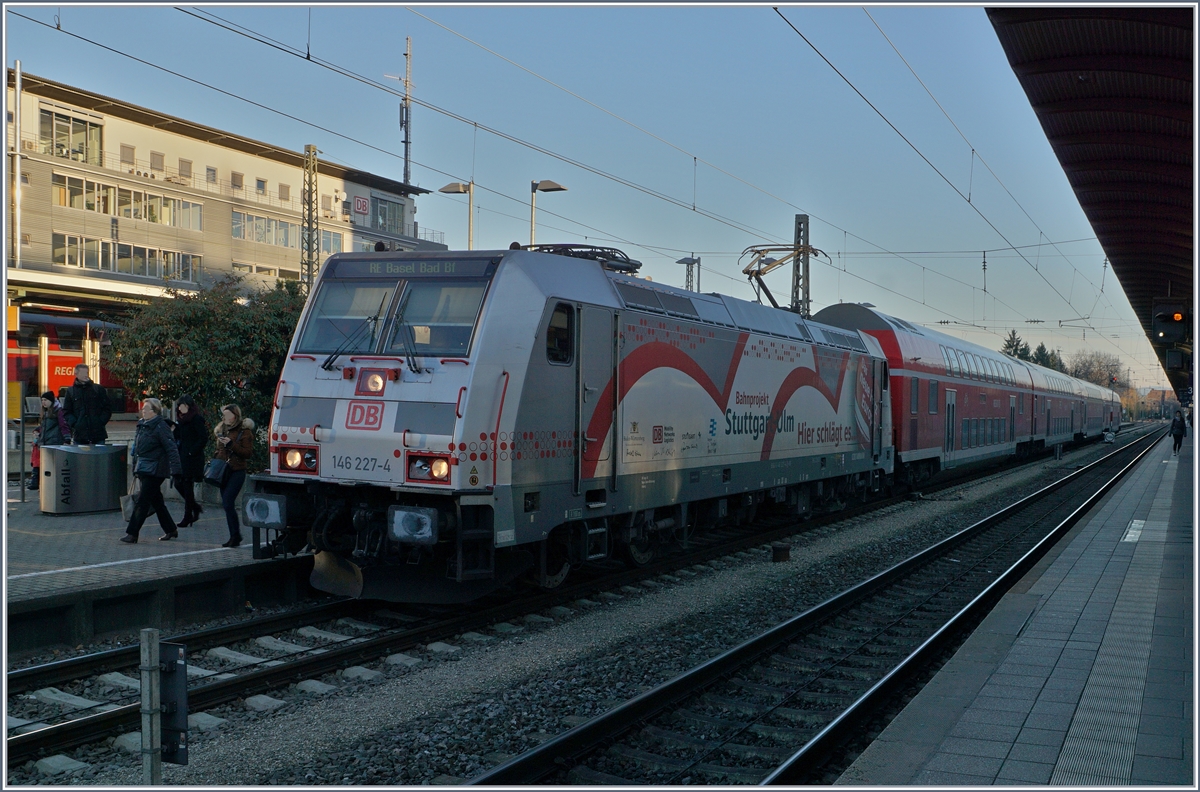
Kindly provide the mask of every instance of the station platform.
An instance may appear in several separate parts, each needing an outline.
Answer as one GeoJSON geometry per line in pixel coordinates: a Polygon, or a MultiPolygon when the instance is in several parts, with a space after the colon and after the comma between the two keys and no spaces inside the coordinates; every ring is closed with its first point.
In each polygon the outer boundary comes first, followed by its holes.
{"type": "Polygon", "coordinates": [[[1082,785],[1090,787],[1126,785],[1195,785],[1195,658],[1193,436],[1187,437],[1177,457],[1167,436],[1005,596],[943,668],[838,779],[839,785],[1082,785]]]}
{"type": "MultiPolygon", "coordinates": [[[[229,535],[224,512],[219,504],[205,503],[199,522],[178,530],[178,539],[157,541],[164,534],[153,513],[145,522],[136,545],[119,542],[127,526],[119,511],[74,515],[42,514],[37,491],[28,491],[22,504],[19,487],[9,482],[6,507],[5,578],[8,647],[10,652],[56,644],[77,645],[109,632],[154,627],[168,629],[245,610],[246,604],[275,604],[292,601],[308,593],[307,576],[312,557],[260,560],[252,558],[251,529],[242,524],[243,544],[237,548],[222,548],[229,535]]],[[[183,516],[183,501],[168,499],[166,504],[177,522],[183,516]]]]}

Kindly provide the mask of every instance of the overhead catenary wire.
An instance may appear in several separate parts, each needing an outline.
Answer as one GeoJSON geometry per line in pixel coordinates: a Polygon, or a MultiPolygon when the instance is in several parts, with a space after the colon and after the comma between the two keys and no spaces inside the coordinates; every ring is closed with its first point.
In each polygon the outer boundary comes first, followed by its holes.
{"type": "MultiPolygon", "coordinates": [[[[132,56],[125,52],[108,47],[81,36],[60,29],[60,31],[103,48],[109,51],[128,57],[135,61],[161,70],[172,75],[192,82],[236,99],[250,103],[252,105],[264,110],[275,113],[294,121],[311,126],[327,133],[391,156],[396,156],[387,150],[324,126],[310,122],[298,117],[272,108],[260,102],[256,102],[228,91],[223,90],[186,76],[180,73],[164,68],[145,60],[132,56]]],[[[616,237],[617,241],[632,245],[652,251],[657,250],[680,250],[676,249],[668,248],[616,237]]],[[[557,217],[571,223],[574,223],[584,228],[588,228],[602,234],[607,234],[607,233],[554,212],[547,212],[547,214],[557,217]]],[[[524,203],[524,202],[503,193],[485,188],[481,189],[515,202],[524,203]]],[[[453,174],[447,172],[421,163],[420,166],[432,172],[439,173],[454,178],[453,174]]],[[[943,277],[947,277],[944,273],[940,273],[936,269],[928,268],[914,262],[910,262],[921,268],[923,272],[927,271],[943,277]]],[[[890,289],[885,290],[912,301],[922,304],[928,304],[921,300],[916,300],[908,296],[890,289]]],[[[742,283],[741,279],[726,276],[722,273],[714,271],[714,274],[721,276],[740,284],[742,283]]],[[[872,283],[878,285],[875,281],[847,272],[853,277],[860,279],[867,283],[872,283]]],[[[18,16],[29,21],[44,25],[45,24],[35,19],[13,12],[18,16]]],[[[720,219],[714,213],[709,215],[713,219],[720,219]]],[[[386,86],[375,85],[383,90],[388,90],[386,86]]],[[[332,68],[322,63],[318,63],[326,68],[332,68]]],[[[862,239],[857,234],[855,239],[862,239]]],[[[875,244],[863,239],[873,246],[875,244]]],[[[679,201],[675,201],[676,205],[680,205],[679,201]]],[[[949,278],[950,280],[957,281],[957,279],[949,278]]],[[[744,226],[738,230],[745,230],[744,226]]],[[[469,122],[474,125],[476,122],[469,122]]],[[[1011,311],[1011,306],[1007,306],[1011,311]]],[[[952,315],[947,313],[944,315],[952,315]]]]}
{"type": "MultiPolygon", "coordinates": [[[[875,113],[984,221],[1011,249],[1016,250],[1015,246],[999,228],[981,211],[976,203],[972,203],[966,195],[913,143],[828,59],[777,7],[773,7],[774,11],[875,113]]],[[[1038,275],[1068,306],[1074,309],[1070,299],[1062,294],[1050,280],[1022,254],[1018,250],[1018,254],[1038,275]]],[[[1111,339],[1105,339],[1111,344],[1111,339]]]]}

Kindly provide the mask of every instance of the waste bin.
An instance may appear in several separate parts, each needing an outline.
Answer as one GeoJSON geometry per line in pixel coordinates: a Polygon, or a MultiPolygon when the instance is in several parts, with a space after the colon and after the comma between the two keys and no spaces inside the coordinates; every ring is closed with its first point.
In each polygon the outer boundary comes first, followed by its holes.
{"type": "Polygon", "coordinates": [[[119,510],[121,496],[127,493],[127,468],[128,448],[124,445],[64,445],[41,447],[40,511],[51,514],[70,514],[119,510]]]}

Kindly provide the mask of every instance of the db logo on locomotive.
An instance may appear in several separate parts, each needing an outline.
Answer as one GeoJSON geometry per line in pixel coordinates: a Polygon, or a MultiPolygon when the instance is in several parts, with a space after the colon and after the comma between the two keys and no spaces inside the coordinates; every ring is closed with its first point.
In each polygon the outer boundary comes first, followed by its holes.
{"type": "Polygon", "coordinates": [[[351,401],[348,406],[345,425],[346,429],[365,430],[378,430],[382,427],[383,405],[375,402],[351,401]]]}

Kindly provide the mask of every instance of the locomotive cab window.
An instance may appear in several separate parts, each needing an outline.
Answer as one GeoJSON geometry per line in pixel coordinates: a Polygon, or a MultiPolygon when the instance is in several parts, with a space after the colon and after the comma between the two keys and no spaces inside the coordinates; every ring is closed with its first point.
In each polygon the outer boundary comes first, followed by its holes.
{"type": "Polygon", "coordinates": [[[573,359],[574,337],[574,309],[569,304],[559,303],[551,316],[546,333],[546,353],[548,362],[560,365],[569,365],[573,359]]]}
{"type": "Polygon", "coordinates": [[[297,348],[298,352],[329,353],[339,350],[344,353],[367,352],[372,351],[378,339],[397,282],[325,280],[320,286],[297,348]]]}
{"type": "Polygon", "coordinates": [[[442,355],[465,357],[468,353],[472,336],[486,288],[486,282],[457,280],[453,281],[411,280],[400,300],[386,353],[403,354],[407,345],[415,355],[425,356],[442,355]]]}

